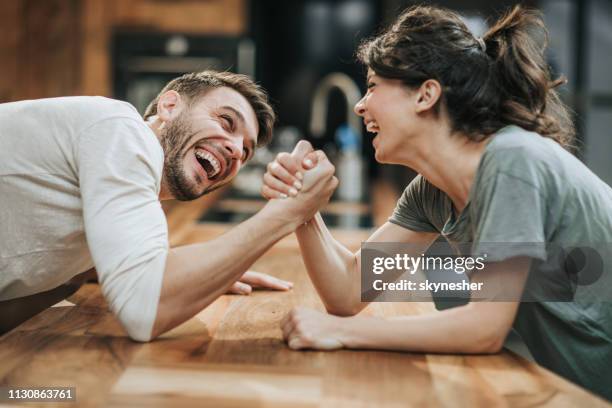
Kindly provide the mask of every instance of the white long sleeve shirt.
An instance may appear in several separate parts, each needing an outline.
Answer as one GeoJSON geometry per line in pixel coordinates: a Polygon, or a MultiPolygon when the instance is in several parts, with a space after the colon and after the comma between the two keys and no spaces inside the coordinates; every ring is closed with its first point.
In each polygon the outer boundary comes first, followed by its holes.
{"type": "Polygon", "coordinates": [[[168,248],[167,224],[158,198],[164,161],[163,151],[155,135],[130,104],[101,97],[66,97],[0,104],[0,301],[29,295],[52,289],[94,266],[97,271],[102,291],[112,310],[132,338],[143,341],[149,340],[156,315],[168,248]]]}

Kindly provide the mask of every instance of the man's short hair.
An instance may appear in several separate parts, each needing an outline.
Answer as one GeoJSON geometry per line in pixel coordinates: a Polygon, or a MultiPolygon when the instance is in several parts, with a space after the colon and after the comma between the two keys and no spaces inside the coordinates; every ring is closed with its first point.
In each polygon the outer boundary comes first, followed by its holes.
{"type": "Polygon", "coordinates": [[[265,146],[271,141],[274,123],[276,118],[274,111],[269,102],[265,90],[246,75],[208,70],[200,72],[188,73],[170,81],[147,107],[144,116],[145,120],[157,114],[157,106],[160,96],[171,89],[188,98],[188,103],[194,103],[198,98],[203,96],[213,88],[227,87],[233,89],[246,98],[256,114],[259,130],[257,141],[257,147],[265,146]]]}

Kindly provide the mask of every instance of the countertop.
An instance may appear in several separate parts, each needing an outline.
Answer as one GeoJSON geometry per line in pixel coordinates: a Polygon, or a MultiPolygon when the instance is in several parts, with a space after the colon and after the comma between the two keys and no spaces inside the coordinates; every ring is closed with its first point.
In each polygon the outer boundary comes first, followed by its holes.
{"type": "MultiPolygon", "coordinates": [[[[143,344],[130,341],[108,310],[97,285],[86,284],[70,300],[48,309],[0,338],[0,386],[76,386],[77,405],[82,406],[207,406],[292,407],[313,406],[336,407],[374,406],[387,407],[422,406],[556,406],[608,406],[606,402],[550,372],[508,351],[489,356],[428,355],[411,353],[343,350],[334,352],[292,351],[282,341],[279,321],[292,306],[301,305],[324,309],[308,279],[295,239],[287,238],[279,243],[258,261],[252,269],[295,281],[295,288],[288,292],[257,291],[249,296],[226,295],[221,297],[197,316],[151,343],[143,344]]],[[[362,313],[387,316],[433,312],[435,307],[429,303],[374,303],[362,313]]],[[[339,237],[354,247],[367,235],[348,233],[339,237]]],[[[207,234],[201,233],[184,237],[185,241],[194,241],[207,234]]],[[[70,405],[57,403],[38,403],[45,407],[70,405]]]]}

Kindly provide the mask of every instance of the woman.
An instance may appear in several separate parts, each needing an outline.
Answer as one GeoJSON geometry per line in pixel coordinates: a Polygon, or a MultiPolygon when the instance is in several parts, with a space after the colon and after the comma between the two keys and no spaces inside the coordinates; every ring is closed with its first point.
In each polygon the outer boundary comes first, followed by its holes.
{"type": "MultiPolygon", "coordinates": [[[[574,134],[568,112],[553,89],[563,81],[552,81],[538,40],[545,29],[538,14],[518,7],[499,20],[482,38],[475,38],[454,12],[434,7],[417,7],[406,10],[386,32],[362,45],[357,56],[368,67],[367,92],[354,111],[363,118],[368,131],[377,134],[373,141],[377,162],[406,165],[419,173],[402,195],[391,218],[368,239],[373,242],[400,242],[428,246],[441,235],[451,243],[472,242],[472,254],[488,252],[487,269],[471,276],[471,280],[485,280],[493,276],[510,277],[520,291],[531,278],[545,279],[565,301],[539,301],[477,302],[431,314],[390,319],[354,315],[367,305],[360,301],[360,252],[352,253],[332,238],[319,215],[296,231],[307,270],[330,315],[311,310],[295,309],[285,319],[281,327],[291,349],[367,348],[442,353],[498,353],[511,327],[517,329],[536,360],[542,365],[612,400],[612,313],[609,274],[602,274],[597,284],[578,288],[547,245],[612,243],[612,190],[569,152],[574,134]],[[542,244],[538,245],[486,245],[501,242],[542,244]]],[[[297,155],[280,154],[267,172],[262,193],[266,198],[284,198],[295,195],[300,186],[301,170],[311,167],[297,155]]]]}

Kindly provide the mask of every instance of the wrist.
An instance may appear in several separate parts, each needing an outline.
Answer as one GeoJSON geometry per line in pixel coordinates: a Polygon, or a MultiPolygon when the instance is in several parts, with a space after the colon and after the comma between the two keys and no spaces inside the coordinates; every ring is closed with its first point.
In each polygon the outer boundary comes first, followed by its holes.
{"type": "Polygon", "coordinates": [[[303,224],[303,220],[300,217],[293,214],[282,201],[289,199],[275,199],[273,200],[269,200],[260,212],[268,221],[277,225],[279,229],[283,230],[287,234],[294,232],[299,226],[303,224]]]}
{"type": "Polygon", "coordinates": [[[351,349],[367,347],[367,342],[364,337],[368,331],[368,327],[372,322],[368,322],[371,318],[360,316],[352,316],[350,317],[338,317],[339,321],[337,322],[338,334],[338,340],[347,348],[351,349]]]}
{"type": "Polygon", "coordinates": [[[309,219],[298,225],[296,231],[297,234],[309,231],[318,228],[320,223],[322,222],[322,219],[319,212],[318,212],[309,219]]]}

